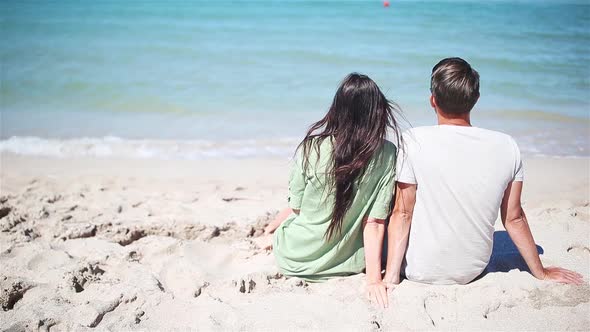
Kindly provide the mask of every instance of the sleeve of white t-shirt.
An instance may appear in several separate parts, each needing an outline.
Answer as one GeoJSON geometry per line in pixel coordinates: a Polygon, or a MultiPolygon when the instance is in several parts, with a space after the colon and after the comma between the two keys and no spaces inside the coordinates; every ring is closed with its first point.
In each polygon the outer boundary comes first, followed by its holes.
{"type": "Polygon", "coordinates": [[[517,144],[514,139],[511,139],[514,151],[514,174],[513,181],[518,181],[522,182],[524,179],[524,169],[520,150],[517,144]]]}
{"type": "Polygon", "coordinates": [[[410,156],[408,154],[409,147],[406,145],[399,149],[398,150],[398,158],[397,156],[395,175],[396,173],[395,180],[398,182],[410,184],[417,184],[410,156]]]}

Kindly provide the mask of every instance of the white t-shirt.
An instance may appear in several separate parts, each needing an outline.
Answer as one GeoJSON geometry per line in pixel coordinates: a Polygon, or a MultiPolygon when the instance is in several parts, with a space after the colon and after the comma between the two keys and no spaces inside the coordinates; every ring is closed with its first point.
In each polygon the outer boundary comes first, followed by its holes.
{"type": "Polygon", "coordinates": [[[464,284],[471,281],[483,272],[489,261],[493,243],[494,224],[497,219],[504,192],[510,182],[523,180],[523,170],[519,148],[513,138],[505,134],[475,127],[442,125],[413,128],[404,133],[404,149],[400,150],[396,172],[396,181],[417,185],[416,200],[406,255],[402,269],[409,280],[435,284],[464,284]]]}

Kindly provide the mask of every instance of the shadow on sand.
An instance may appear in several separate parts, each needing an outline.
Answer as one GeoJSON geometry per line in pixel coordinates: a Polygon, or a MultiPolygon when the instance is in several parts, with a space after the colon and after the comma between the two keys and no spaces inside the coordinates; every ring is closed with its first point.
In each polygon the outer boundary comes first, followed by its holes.
{"type": "MultiPolygon", "coordinates": [[[[506,231],[495,231],[493,238],[493,249],[490,261],[483,274],[498,272],[507,272],[514,269],[530,272],[528,267],[518,250],[506,231]]],[[[537,251],[541,256],[544,252],[543,247],[536,245],[537,251]]]]}

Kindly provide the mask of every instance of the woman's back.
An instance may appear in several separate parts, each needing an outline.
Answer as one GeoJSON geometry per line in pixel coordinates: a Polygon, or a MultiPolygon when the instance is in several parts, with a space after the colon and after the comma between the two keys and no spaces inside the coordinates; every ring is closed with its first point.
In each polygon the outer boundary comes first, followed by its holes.
{"type": "Polygon", "coordinates": [[[322,279],[327,277],[360,273],[365,267],[362,228],[363,218],[368,217],[384,220],[389,212],[393,192],[396,149],[393,143],[387,141],[378,149],[354,184],[352,202],[342,221],[341,230],[338,236],[326,237],[326,233],[331,222],[335,201],[334,193],[330,185],[332,179],[327,171],[333,162],[332,157],[333,146],[331,137],[323,140],[319,146],[319,157],[315,150],[309,153],[307,170],[303,165],[303,158],[297,158],[291,172],[289,184],[289,206],[295,210],[300,210],[299,214],[292,214],[275,232],[273,248],[279,266],[285,274],[310,279],[322,279]]]}

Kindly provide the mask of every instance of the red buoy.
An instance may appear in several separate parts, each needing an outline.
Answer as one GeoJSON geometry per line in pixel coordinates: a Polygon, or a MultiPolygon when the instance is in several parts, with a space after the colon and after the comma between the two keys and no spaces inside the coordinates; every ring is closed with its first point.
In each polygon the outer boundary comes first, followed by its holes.
{"type": "Polygon", "coordinates": [[[389,7],[390,6],[390,2],[388,0],[384,0],[386,1],[383,1],[383,6],[385,7],[389,7]]]}

